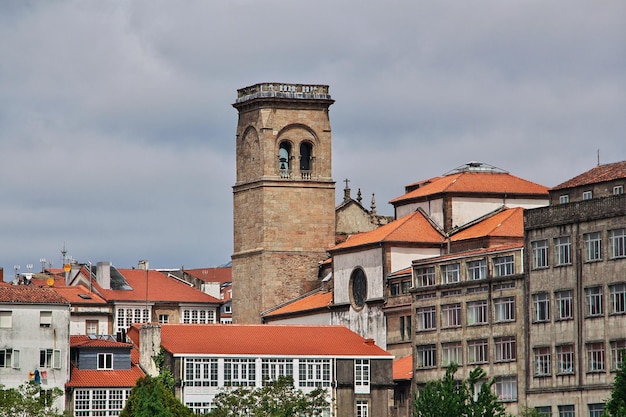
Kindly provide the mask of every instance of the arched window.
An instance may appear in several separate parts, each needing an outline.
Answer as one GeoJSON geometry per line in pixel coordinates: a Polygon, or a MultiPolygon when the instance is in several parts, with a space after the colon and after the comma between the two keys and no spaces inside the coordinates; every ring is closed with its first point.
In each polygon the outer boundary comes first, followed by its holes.
{"type": "Polygon", "coordinates": [[[311,179],[312,152],[312,144],[309,142],[302,142],[300,145],[300,168],[302,179],[311,179]]]}
{"type": "Polygon", "coordinates": [[[280,143],[279,150],[278,162],[279,176],[282,178],[290,178],[290,168],[291,150],[291,146],[289,142],[284,141],[280,143]]]}

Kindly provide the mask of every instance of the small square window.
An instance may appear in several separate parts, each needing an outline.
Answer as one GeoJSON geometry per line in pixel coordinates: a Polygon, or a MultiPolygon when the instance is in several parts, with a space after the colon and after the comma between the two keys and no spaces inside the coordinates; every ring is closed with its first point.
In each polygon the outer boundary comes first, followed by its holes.
{"type": "Polygon", "coordinates": [[[592,191],[587,191],[583,192],[583,200],[587,200],[592,199],[592,191]]]}
{"type": "Polygon", "coordinates": [[[563,195],[561,195],[559,200],[561,204],[569,203],[569,195],[567,194],[563,195]]]}
{"type": "Polygon", "coordinates": [[[614,186],[613,189],[613,194],[616,195],[620,195],[624,193],[624,190],[622,185],[618,185],[620,186],[614,186]]]}
{"type": "Polygon", "coordinates": [[[51,327],[52,321],[52,312],[50,311],[40,311],[40,327],[51,327]]]}

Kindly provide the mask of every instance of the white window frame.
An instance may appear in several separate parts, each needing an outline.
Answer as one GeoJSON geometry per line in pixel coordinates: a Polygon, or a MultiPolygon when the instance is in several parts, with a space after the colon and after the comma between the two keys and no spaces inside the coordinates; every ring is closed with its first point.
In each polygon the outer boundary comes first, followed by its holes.
{"type": "Polygon", "coordinates": [[[355,385],[355,394],[370,394],[370,361],[366,359],[355,359],[354,363],[355,385]]]}
{"type": "Polygon", "coordinates": [[[420,332],[425,331],[430,331],[436,329],[436,306],[424,306],[416,309],[417,328],[416,330],[420,332]]]}
{"type": "Polygon", "coordinates": [[[569,196],[568,194],[564,194],[560,196],[559,199],[560,204],[564,204],[569,203],[569,196]]]}
{"type": "Polygon", "coordinates": [[[622,283],[614,284],[609,286],[610,307],[611,307],[610,314],[622,314],[626,313],[626,284],[622,283]]]}
{"type": "Polygon", "coordinates": [[[510,296],[508,297],[497,298],[493,300],[494,308],[494,322],[510,322],[516,320],[515,307],[515,296],[510,296]]]}
{"type": "Polygon", "coordinates": [[[441,268],[442,279],[444,284],[449,284],[456,283],[460,282],[460,263],[453,263],[451,264],[442,265],[441,268]]]}
{"type": "Polygon", "coordinates": [[[609,259],[621,258],[626,257],[626,228],[622,228],[620,229],[614,229],[608,231],[609,246],[609,259]]]}
{"type": "Polygon", "coordinates": [[[561,290],[555,292],[556,314],[555,320],[569,320],[573,319],[573,294],[572,290],[561,290]]]}
{"type": "Polygon", "coordinates": [[[1,368],[5,368],[20,369],[20,353],[19,349],[5,348],[0,350],[0,355],[3,359],[4,366],[0,367],[1,368]]]}
{"type": "MultiPolygon", "coordinates": [[[[262,385],[266,385],[271,382],[281,377],[290,377],[294,378],[294,371],[293,360],[289,359],[262,359],[261,364],[261,373],[262,385]]],[[[215,387],[217,384],[217,379],[215,382],[215,387]]]]}
{"type": "Polygon", "coordinates": [[[441,343],[441,367],[447,367],[454,363],[458,365],[463,365],[463,359],[462,344],[460,341],[454,342],[441,343]]]}
{"type": "Polygon", "coordinates": [[[331,384],[332,373],[331,372],[331,362],[327,359],[308,359],[304,360],[300,360],[298,365],[299,379],[299,387],[329,387],[331,384]]]}
{"type": "Polygon", "coordinates": [[[494,362],[507,362],[516,361],[517,351],[516,336],[505,336],[494,338],[495,355],[494,362]]]}
{"type": "Polygon", "coordinates": [[[77,389],[73,391],[74,416],[79,417],[102,416],[118,416],[125,405],[130,395],[131,389],[122,388],[86,389],[77,389]]]}
{"type": "Polygon", "coordinates": [[[624,189],[623,185],[618,185],[613,187],[613,195],[620,195],[624,193],[624,189]]]}
{"type": "Polygon", "coordinates": [[[602,239],[601,232],[592,232],[583,234],[584,245],[585,251],[585,262],[596,262],[602,260],[602,239]]]}
{"type": "Polygon", "coordinates": [[[485,259],[481,259],[477,260],[469,261],[466,263],[468,276],[468,280],[472,281],[486,279],[487,277],[487,263],[485,259]]]}
{"type": "Polygon", "coordinates": [[[620,340],[614,340],[610,342],[611,354],[611,370],[614,371],[618,370],[621,364],[625,358],[619,354],[623,351],[626,351],[626,339],[622,339],[620,340]]]}
{"type": "Polygon", "coordinates": [[[541,292],[532,295],[533,305],[533,322],[546,322],[550,321],[550,297],[549,293],[545,292],[541,292]]]}
{"type": "Polygon", "coordinates": [[[427,287],[435,285],[435,274],[434,267],[421,267],[416,269],[416,287],[427,287]]]}
{"type": "Polygon", "coordinates": [[[534,349],[535,373],[534,372],[535,377],[540,377],[549,376],[552,374],[551,365],[551,352],[550,347],[538,347],[534,349]]]}
{"type": "Polygon", "coordinates": [[[467,326],[476,325],[488,324],[488,304],[487,300],[478,300],[476,301],[467,302],[466,308],[467,312],[467,326]]]}
{"type": "Polygon", "coordinates": [[[40,349],[39,368],[44,368],[61,369],[61,351],[57,349],[40,349]]]}
{"type": "Polygon", "coordinates": [[[114,369],[113,362],[113,354],[104,352],[105,353],[98,353],[97,356],[97,369],[100,370],[110,370],[114,369]]]}
{"type": "Polygon", "coordinates": [[[588,190],[583,192],[582,197],[583,200],[589,200],[593,198],[593,195],[592,191],[588,190]]]}
{"type": "Polygon", "coordinates": [[[571,241],[571,236],[562,236],[554,239],[555,255],[555,266],[564,266],[572,264],[571,241]]]}
{"type": "Polygon", "coordinates": [[[44,311],[40,311],[40,327],[47,328],[51,327],[52,325],[52,311],[46,310],[44,311]]]}
{"type": "Polygon", "coordinates": [[[460,303],[456,303],[452,304],[441,305],[441,327],[444,328],[460,327],[462,325],[461,318],[461,307],[460,303]]]}
{"type": "Polygon", "coordinates": [[[549,266],[549,248],[547,239],[540,240],[531,242],[532,257],[533,265],[533,269],[537,269],[546,268],[549,266]]]}
{"type": "Polygon", "coordinates": [[[567,344],[565,345],[560,345],[556,346],[557,362],[557,373],[562,375],[567,374],[574,374],[575,355],[574,344],[567,344]]]}
{"type": "Polygon", "coordinates": [[[603,303],[603,289],[600,285],[595,287],[591,287],[585,288],[586,310],[586,317],[596,317],[603,316],[604,312],[603,303]]]}
{"type": "Polygon", "coordinates": [[[603,403],[597,403],[593,404],[588,404],[589,416],[590,417],[601,417],[604,411],[605,404],[603,403]]]}
{"type": "Polygon", "coordinates": [[[559,405],[558,408],[558,417],[575,417],[575,405],[559,405]]]}
{"type": "Polygon", "coordinates": [[[586,344],[587,356],[587,370],[589,373],[600,372],[605,372],[606,366],[606,359],[604,346],[604,342],[594,342],[586,344]]]}
{"type": "Polygon", "coordinates": [[[416,350],[417,368],[421,369],[436,368],[437,366],[437,352],[436,345],[432,344],[427,345],[420,345],[416,346],[416,350]]]}
{"type": "Polygon", "coordinates": [[[248,386],[252,387],[256,386],[256,363],[254,359],[242,358],[230,358],[224,360],[224,382],[225,386],[248,386]]]}
{"type": "Polygon", "coordinates": [[[509,276],[515,274],[515,260],[514,255],[507,255],[505,256],[493,257],[494,275],[496,277],[509,276]]]}
{"type": "Polygon", "coordinates": [[[503,376],[495,378],[495,391],[496,395],[502,402],[506,402],[517,401],[518,394],[517,389],[517,380],[516,376],[503,376]]]}
{"type": "Polygon", "coordinates": [[[471,340],[467,342],[468,354],[468,364],[482,364],[488,362],[488,343],[487,339],[479,339],[477,340],[471,340]]]}
{"type": "Polygon", "coordinates": [[[204,387],[204,389],[208,389],[208,387],[217,387],[218,385],[219,372],[218,367],[218,359],[214,358],[198,358],[188,357],[184,359],[184,378],[183,382],[186,389],[194,389],[191,387],[204,387]]]}
{"type": "Polygon", "coordinates": [[[366,400],[357,400],[356,403],[356,417],[369,417],[369,402],[366,400]]]}

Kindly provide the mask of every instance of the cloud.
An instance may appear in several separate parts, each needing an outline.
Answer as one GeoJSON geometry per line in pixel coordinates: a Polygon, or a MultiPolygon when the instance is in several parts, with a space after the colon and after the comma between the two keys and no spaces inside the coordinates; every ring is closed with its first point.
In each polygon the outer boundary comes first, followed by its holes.
{"type": "Polygon", "coordinates": [[[40,257],[59,260],[63,244],[79,262],[107,260],[126,268],[147,257],[153,267],[217,265],[228,261],[232,251],[232,187],[235,173],[234,136],[238,114],[232,107],[238,88],[264,81],[328,84],[335,102],[330,113],[333,135],[333,166],[338,202],[343,196],[343,178],[350,178],[354,197],[359,187],[368,206],[374,192],[379,213],[393,214],[387,201],[403,193],[405,184],[444,173],[472,159],[485,162],[551,187],[596,165],[599,151],[602,163],[625,159],[626,65],[626,5],[618,0],[593,3],[582,1],[405,1],[369,2],[343,1],[291,2],[280,0],[188,1],[183,4],[160,0],[119,2],[14,1],[0,5],[0,96],[4,98],[0,114],[2,198],[0,203],[1,265],[36,263],[40,257]]]}

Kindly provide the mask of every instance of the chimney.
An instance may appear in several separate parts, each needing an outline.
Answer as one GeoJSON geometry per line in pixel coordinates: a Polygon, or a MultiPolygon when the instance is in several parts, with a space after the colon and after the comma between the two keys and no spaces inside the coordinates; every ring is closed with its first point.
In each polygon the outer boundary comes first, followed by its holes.
{"type": "Polygon", "coordinates": [[[138,269],[141,270],[148,270],[149,268],[149,261],[147,260],[142,260],[138,261],[138,269]]]}
{"type": "Polygon", "coordinates": [[[368,338],[364,340],[364,342],[366,345],[373,346],[375,345],[375,342],[373,338],[368,338]]]}
{"type": "Polygon", "coordinates": [[[111,277],[110,270],[111,266],[110,262],[98,262],[96,272],[96,281],[102,289],[111,289],[110,283],[111,277]]]}
{"type": "Polygon", "coordinates": [[[159,371],[155,363],[153,358],[159,354],[161,346],[161,326],[158,324],[141,324],[139,327],[139,362],[142,369],[148,374],[153,377],[158,375],[159,371]]]}

